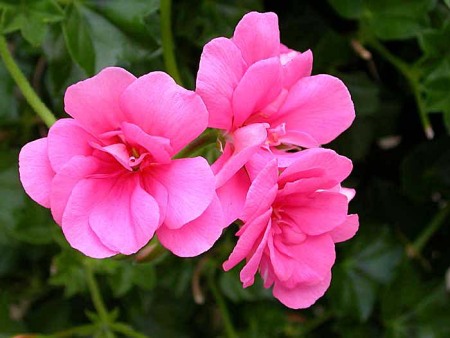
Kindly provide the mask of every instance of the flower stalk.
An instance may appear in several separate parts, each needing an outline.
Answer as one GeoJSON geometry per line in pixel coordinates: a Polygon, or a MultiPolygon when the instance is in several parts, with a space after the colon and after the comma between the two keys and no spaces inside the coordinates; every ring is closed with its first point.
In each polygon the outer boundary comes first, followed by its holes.
{"type": "Polygon", "coordinates": [[[394,55],[386,48],[375,38],[367,40],[367,44],[379,53],[384,59],[390,63],[406,78],[414,96],[422,125],[425,135],[429,139],[434,139],[434,132],[426,110],[425,103],[423,99],[420,87],[419,77],[417,72],[415,72],[411,65],[408,64],[399,58],[394,55]]]}
{"type": "Polygon", "coordinates": [[[23,95],[26,100],[36,113],[44,122],[48,127],[52,126],[56,122],[56,118],[53,114],[42,101],[36,93],[15,61],[9,50],[7,42],[4,36],[0,34],[0,55],[4,63],[6,68],[10,74],[21,91],[23,95]]]}
{"type": "Polygon", "coordinates": [[[171,0],[161,0],[160,8],[161,22],[161,35],[163,55],[165,66],[167,71],[179,85],[183,85],[182,81],[177,65],[174,50],[173,36],[171,26],[171,0]]]}

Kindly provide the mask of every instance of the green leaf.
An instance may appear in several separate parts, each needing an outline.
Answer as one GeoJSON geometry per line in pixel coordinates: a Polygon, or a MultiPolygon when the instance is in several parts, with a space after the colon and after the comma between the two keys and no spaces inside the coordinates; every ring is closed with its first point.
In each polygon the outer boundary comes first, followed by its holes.
{"type": "Polygon", "coordinates": [[[349,19],[357,19],[361,16],[363,9],[363,0],[328,0],[329,4],[333,7],[336,12],[343,17],[349,19]]]}
{"type": "Polygon", "coordinates": [[[70,297],[83,292],[87,289],[86,279],[86,275],[83,263],[83,256],[72,248],[63,251],[55,257],[52,263],[52,275],[49,281],[51,285],[62,286],[65,288],[65,296],[70,297]]]}
{"type": "Polygon", "coordinates": [[[366,0],[363,18],[363,23],[368,25],[378,38],[387,40],[404,39],[415,37],[423,30],[429,26],[429,20],[427,12],[431,10],[434,5],[434,0],[413,0],[409,1],[401,0],[384,0],[374,1],[366,0]]]}
{"type": "Polygon", "coordinates": [[[130,39],[137,40],[147,46],[155,48],[154,43],[159,40],[159,36],[153,36],[152,31],[148,29],[148,25],[146,24],[146,20],[151,15],[156,14],[160,6],[160,0],[117,0],[113,1],[101,2],[98,9],[103,15],[109,21],[127,35],[130,39]]]}
{"type": "Polygon", "coordinates": [[[85,71],[88,76],[94,75],[95,71],[96,53],[94,48],[92,34],[90,26],[86,19],[81,12],[81,5],[74,4],[67,7],[66,12],[66,19],[63,23],[63,32],[67,48],[74,61],[85,71]]]}
{"type": "Polygon", "coordinates": [[[2,15],[2,21],[1,26],[4,33],[8,33],[20,30],[24,38],[34,46],[39,46],[41,43],[47,31],[47,25],[51,23],[58,22],[64,19],[64,13],[55,0],[41,0],[37,1],[29,0],[25,0],[21,2],[7,3],[4,8],[2,15]]]}
{"type": "Polygon", "coordinates": [[[261,278],[256,278],[254,285],[248,288],[243,288],[239,278],[239,273],[240,269],[236,267],[230,271],[221,274],[219,278],[219,285],[221,290],[223,294],[234,302],[253,301],[267,299],[272,299],[272,295],[270,290],[263,287],[263,283],[261,278]]]}
{"type": "Polygon", "coordinates": [[[375,227],[366,229],[364,233],[358,234],[351,244],[348,256],[345,260],[339,262],[333,270],[334,277],[330,291],[330,299],[339,316],[344,317],[356,318],[361,321],[366,321],[373,311],[380,286],[389,283],[392,279],[394,275],[394,269],[399,262],[402,255],[402,251],[400,246],[392,240],[392,235],[386,227],[375,227]]]}
{"type": "Polygon", "coordinates": [[[429,29],[424,31],[419,37],[419,42],[422,49],[428,56],[435,57],[442,57],[449,56],[450,52],[448,46],[448,42],[450,38],[450,21],[447,21],[441,29],[429,29]]]}
{"type": "Polygon", "coordinates": [[[57,225],[52,220],[49,210],[42,207],[30,199],[27,199],[23,208],[23,209],[16,213],[16,224],[12,231],[12,236],[21,241],[33,244],[46,244],[51,243],[54,239],[49,235],[52,231],[57,229],[57,225]]]}
{"type": "Polygon", "coordinates": [[[398,337],[447,337],[450,333],[450,324],[448,320],[448,314],[450,310],[450,306],[443,282],[439,281],[439,283],[428,281],[424,281],[423,278],[409,261],[405,260],[398,270],[396,278],[390,286],[385,291],[381,298],[381,312],[384,323],[386,327],[386,332],[389,336],[398,337]]]}

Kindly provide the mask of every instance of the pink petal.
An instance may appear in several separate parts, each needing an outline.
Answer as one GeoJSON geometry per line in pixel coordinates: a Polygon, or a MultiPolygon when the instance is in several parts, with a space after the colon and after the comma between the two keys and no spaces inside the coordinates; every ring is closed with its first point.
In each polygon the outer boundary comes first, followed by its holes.
{"type": "Polygon", "coordinates": [[[292,182],[298,180],[311,177],[311,171],[318,169],[317,173],[321,173],[319,178],[322,178],[325,185],[315,188],[328,189],[343,181],[350,173],[352,169],[352,163],[348,158],[339,155],[335,152],[331,150],[319,148],[302,150],[295,155],[296,160],[285,169],[280,176],[279,181],[280,186],[282,186],[288,182],[292,182]]]}
{"type": "Polygon", "coordinates": [[[320,143],[311,136],[310,134],[296,130],[288,130],[285,135],[284,135],[280,137],[279,138],[280,143],[287,145],[302,146],[300,147],[311,148],[315,148],[320,146],[320,143]]]}
{"type": "Polygon", "coordinates": [[[157,236],[162,244],[176,255],[183,257],[193,257],[201,254],[210,249],[222,234],[222,230],[228,225],[223,222],[223,212],[219,201],[216,196],[207,208],[199,217],[177,229],[171,229],[163,225],[157,231],[157,236]]]}
{"type": "Polygon", "coordinates": [[[170,164],[155,166],[151,171],[152,178],[164,186],[167,191],[167,205],[166,216],[164,222],[165,226],[171,229],[177,229],[199,217],[211,203],[215,193],[215,179],[210,167],[206,160],[201,157],[174,160],[170,164]]]}
{"type": "Polygon", "coordinates": [[[42,138],[26,144],[21,150],[19,154],[19,172],[21,182],[27,194],[35,201],[46,208],[50,208],[50,201],[51,183],[55,174],[55,173],[52,169],[48,156],[48,138],[42,138]]]}
{"type": "Polygon", "coordinates": [[[196,91],[202,98],[209,112],[209,119],[208,126],[214,128],[230,130],[233,118],[233,112],[231,104],[233,93],[244,73],[247,67],[243,59],[240,51],[230,39],[222,38],[216,38],[205,45],[201,57],[196,83],[196,91]]]}
{"type": "Polygon", "coordinates": [[[127,146],[123,143],[115,143],[117,144],[112,144],[104,147],[98,146],[97,148],[102,151],[112,156],[119,163],[126,169],[129,171],[133,170],[131,166],[130,165],[130,155],[127,146]]]}
{"type": "Polygon", "coordinates": [[[95,204],[104,197],[105,193],[99,190],[94,180],[85,179],[78,182],[73,189],[65,210],[62,221],[62,228],[64,235],[71,246],[88,256],[95,258],[103,258],[113,256],[119,252],[110,249],[103,244],[91,228],[89,224],[89,214],[95,204]]]}
{"type": "Polygon", "coordinates": [[[159,224],[159,209],[157,204],[153,197],[146,192],[141,186],[139,180],[139,176],[135,174],[128,174],[116,179],[102,179],[92,180],[92,185],[104,193],[103,199],[95,200],[96,204],[92,209],[89,216],[89,225],[103,244],[112,250],[124,254],[133,254],[143,247],[151,239],[159,224]]]}
{"type": "Polygon", "coordinates": [[[304,232],[309,235],[319,235],[330,231],[345,221],[348,208],[348,202],[346,198],[343,194],[324,191],[320,191],[307,195],[301,194],[288,196],[283,199],[283,210],[300,228],[304,232]]]}
{"type": "Polygon", "coordinates": [[[253,181],[248,191],[244,210],[241,218],[245,221],[248,221],[270,209],[276,197],[278,190],[277,180],[278,178],[278,169],[276,160],[271,160],[253,181]]]}
{"type": "Polygon", "coordinates": [[[56,174],[52,182],[50,198],[50,203],[52,215],[57,224],[61,225],[62,223],[63,214],[73,189],[79,181],[97,172],[99,167],[99,162],[93,157],[75,156],[56,174]]]}
{"type": "Polygon", "coordinates": [[[326,75],[317,75],[300,79],[297,83],[293,85],[285,102],[280,110],[278,119],[271,122],[274,124],[286,123],[286,130],[293,130],[307,133],[321,144],[327,143],[331,141],[350,126],[354,119],[355,115],[353,104],[349,93],[345,85],[338,79],[332,76],[326,75]]]}
{"type": "Polygon", "coordinates": [[[239,231],[240,235],[237,243],[229,257],[223,264],[223,269],[226,271],[230,270],[245,258],[250,256],[255,248],[259,246],[262,235],[265,233],[272,213],[272,209],[270,209],[252,219],[253,220],[244,224],[245,230],[243,231],[239,231]]]}
{"type": "Polygon", "coordinates": [[[329,272],[335,260],[335,254],[334,243],[329,235],[323,235],[321,236],[309,236],[301,244],[285,246],[289,252],[283,252],[279,250],[281,243],[277,242],[278,236],[274,237],[273,244],[269,241],[269,248],[271,263],[276,277],[287,287],[293,287],[300,283],[304,283],[313,284],[321,281],[329,272]]]}
{"type": "Polygon", "coordinates": [[[170,140],[166,138],[157,136],[150,135],[146,133],[140,128],[136,125],[128,123],[123,123],[121,128],[128,143],[134,146],[138,145],[143,147],[151,154],[153,158],[153,162],[160,163],[170,163],[171,155],[174,153],[170,144],[170,140]]]}
{"type": "Polygon", "coordinates": [[[240,217],[244,208],[247,193],[251,183],[247,174],[245,170],[241,169],[229,180],[217,190],[217,195],[219,199],[222,206],[224,217],[224,223],[228,225],[230,224],[240,217]]]}
{"type": "Polygon", "coordinates": [[[66,118],[58,120],[50,129],[48,136],[48,155],[53,168],[57,173],[73,157],[79,155],[90,156],[94,149],[90,146],[90,142],[96,142],[96,138],[82,128],[78,122],[73,119],[66,118]]]}
{"type": "Polygon", "coordinates": [[[242,18],[236,27],[233,37],[233,41],[240,49],[243,57],[249,66],[257,61],[269,58],[274,56],[278,56],[280,51],[280,41],[278,23],[278,16],[274,13],[266,13],[250,12],[242,18]]]}
{"type": "Polygon", "coordinates": [[[242,126],[247,119],[253,114],[255,114],[267,106],[278,97],[281,92],[282,86],[282,67],[279,58],[274,57],[269,59],[260,61],[250,66],[245,73],[235,90],[233,95],[232,104],[234,116],[233,126],[238,128],[242,126]]]}
{"type": "Polygon", "coordinates": [[[132,123],[138,126],[146,133],[155,136],[163,137],[170,140],[174,155],[190,142],[202,133],[207,128],[208,113],[204,104],[199,95],[192,91],[187,90],[177,85],[173,79],[165,73],[161,72],[153,72],[139,78],[131,85],[126,89],[120,99],[120,106],[126,114],[128,122],[132,123]]]}
{"type": "Polygon", "coordinates": [[[348,215],[346,219],[342,224],[335,228],[329,233],[335,243],[346,241],[354,236],[358,230],[359,226],[359,222],[358,215],[354,214],[350,215],[348,215]]]}
{"type": "Polygon", "coordinates": [[[66,112],[74,118],[88,131],[96,135],[119,128],[121,122],[125,121],[124,115],[119,104],[119,97],[128,86],[137,79],[125,70],[117,67],[110,67],[104,69],[95,76],[70,86],[67,90],[64,99],[66,112]]]}
{"type": "MultiPolygon", "coordinates": [[[[250,177],[251,181],[255,180],[259,173],[267,166],[269,162],[273,161],[275,157],[273,156],[272,152],[264,147],[260,147],[248,161],[245,165],[245,169],[250,177]]],[[[279,163],[278,166],[279,168],[279,163]]]]}
{"type": "Polygon", "coordinates": [[[320,297],[322,297],[329,286],[331,281],[331,272],[328,272],[326,276],[318,283],[310,285],[311,284],[300,284],[292,288],[285,287],[282,282],[275,282],[273,289],[273,295],[282,303],[286,306],[293,309],[300,309],[307,308],[314,304],[320,297]]]}
{"type": "Polygon", "coordinates": [[[223,155],[226,156],[226,160],[218,159],[219,164],[213,166],[216,172],[217,188],[221,186],[240,170],[253,155],[261,146],[267,138],[267,124],[261,123],[254,123],[236,130],[233,135],[233,145],[234,149],[230,157],[230,152],[231,145],[227,144],[223,155]]]}
{"type": "Polygon", "coordinates": [[[265,250],[267,246],[267,242],[271,234],[271,220],[269,219],[267,226],[260,242],[254,252],[248,260],[246,264],[243,268],[240,273],[240,279],[243,284],[243,287],[246,288],[254,283],[254,276],[258,270],[265,250]]]}
{"type": "Polygon", "coordinates": [[[295,51],[291,51],[285,54],[280,54],[280,59],[283,65],[283,87],[289,89],[300,79],[311,75],[313,59],[312,51],[308,50],[303,53],[300,53],[295,51]]]}

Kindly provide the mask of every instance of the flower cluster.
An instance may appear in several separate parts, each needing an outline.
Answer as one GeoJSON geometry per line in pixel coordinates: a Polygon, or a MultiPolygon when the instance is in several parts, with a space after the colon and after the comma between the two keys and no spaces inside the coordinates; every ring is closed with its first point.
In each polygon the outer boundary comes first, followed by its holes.
{"type": "Polygon", "coordinates": [[[339,79],[328,75],[311,75],[313,53],[294,51],[281,44],[277,16],[273,13],[252,12],[244,16],[237,26],[232,38],[217,38],[205,45],[200,62],[195,92],[181,88],[164,72],[153,72],[138,78],[120,68],[110,67],[91,78],[70,86],[65,93],[65,110],[72,118],[61,119],[50,128],[48,136],[29,143],[22,148],[19,157],[20,177],[25,190],[37,203],[49,208],[71,246],[91,257],[99,258],[138,252],[155,234],[163,246],[182,258],[196,256],[211,248],[228,225],[239,219],[243,222],[236,246],[223,267],[226,271],[246,259],[240,276],[245,288],[253,283],[255,274],[259,271],[267,288],[273,286],[273,295],[290,308],[305,308],[314,303],[328,288],[335,256],[334,243],[350,239],[358,229],[358,216],[348,214],[348,203],[354,194],[354,190],[342,188],[340,183],[351,173],[352,161],[320,146],[331,141],[352,124],[354,109],[348,90],[339,79]],[[224,137],[222,155],[210,166],[203,157],[174,159],[177,154],[208,127],[220,129],[224,137]]]}

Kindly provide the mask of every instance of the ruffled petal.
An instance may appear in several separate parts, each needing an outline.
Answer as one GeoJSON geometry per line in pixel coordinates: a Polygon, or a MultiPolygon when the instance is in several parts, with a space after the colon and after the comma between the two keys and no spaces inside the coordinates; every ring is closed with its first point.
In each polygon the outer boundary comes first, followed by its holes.
{"type": "Polygon", "coordinates": [[[176,255],[182,257],[193,257],[201,254],[210,249],[222,234],[222,230],[229,224],[224,223],[222,209],[219,200],[215,197],[212,202],[204,212],[199,217],[177,229],[171,229],[163,225],[157,231],[157,235],[161,243],[172,252],[176,255]]]}
{"type": "Polygon", "coordinates": [[[328,288],[331,282],[331,271],[318,283],[314,284],[300,284],[292,288],[285,287],[282,282],[275,282],[273,289],[273,295],[282,303],[286,306],[293,309],[300,309],[307,308],[314,304],[319,298],[323,296],[325,292],[328,288]]]}
{"type": "Polygon", "coordinates": [[[42,138],[26,144],[21,150],[19,156],[19,173],[21,182],[27,194],[35,201],[46,208],[50,208],[50,203],[51,183],[54,177],[55,173],[52,168],[48,156],[48,138],[42,138]]]}
{"type": "Polygon", "coordinates": [[[266,107],[280,95],[282,87],[282,67],[278,57],[274,57],[269,59],[260,61],[250,66],[245,73],[235,90],[233,95],[232,104],[234,115],[233,127],[237,128],[241,127],[248,118],[253,114],[259,113],[262,109],[266,107]]]}
{"type": "Polygon", "coordinates": [[[222,38],[216,38],[205,45],[201,57],[196,83],[196,91],[202,98],[209,112],[208,127],[227,130],[231,129],[233,118],[233,112],[231,104],[233,93],[244,73],[247,66],[243,59],[240,51],[230,39],[222,38]]]}
{"type": "Polygon", "coordinates": [[[235,221],[237,219],[241,217],[244,207],[247,193],[251,183],[245,169],[241,169],[230,179],[223,185],[217,189],[217,195],[219,199],[222,206],[224,217],[224,222],[228,225],[235,221]]]}
{"type": "Polygon", "coordinates": [[[99,190],[94,180],[85,179],[78,182],[73,189],[64,212],[62,220],[62,229],[65,237],[71,246],[86,255],[95,258],[103,258],[113,256],[119,252],[110,249],[103,244],[95,233],[91,228],[89,224],[89,214],[96,202],[102,199],[105,194],[103,190],[99,190]]]}
{"type": "Polygon", "coordinates": [[[50,129],[48,135],[48,157],[55,172],[57,172],[71,160],[75,156],[79,155],[88,156],[92,154],[93,149],[90,145],[90,142],[95,142],[97,139],[84,129],[80,125],[75,119],[64,118],[57,121],[50,129]]]}
{"type": "Polygon", "coordinates": [[[235,29],[233,37],[233,41],[239,48],[245,61],[250,65],[260,60],[263,60],[274,56],[278,56],[280,52],[280,34],[278,24],[278,18],[276,14],[270,12],[266,13],[250,12],[243,17],[238,24],[235,29]]]}
{"type": "Polygon", "coordinates": [[[348,209],[348,203],[347,198],[342,194],[333,192],[321,191],[307,195],[303,194],[291,195],[283,198],[283,209],[286,214],[290,218],[297,224],[302,231],[309,235],[319,235],[330,231],[338,226],[345,221],[348,209]]]}
{"type": "Polygon", "coordinates": [[[270,209],[276,197],[278,190],[277,180],[278,178],[278,169],[276,160],[271,160],[266,166],[257,176],[252,183],[248,191],[245,205],[242,217],[241,218],[245,221],[249,221],[270,209]]]}
{"type": "Polygon", "coordinates": [[[245,223],[243,231],[239,231],[240,235],[236,245],[233,250],[229,257],[223,264],[223,268],[226,272],[231,269],[244,259],[250,256],[252,252],[255,248],[259,246],[259,241],[266,230],[272,213],[272,209],[270,209],[262,213],[249,222],[245,223]]]}
{"type": "Polygon", "coordinates": [[[355,117],[354,107],[348,90],[344,84],[338,79],[332,76],[326,75],[318,75],[314,76],[301,78],[297,83],[293,85],[285,102],[281,108],[277,119],[272,122],[276,125],[286,122],[286,130],[294,130],[307,133],[320,144],[326,144],[334,139],[351,125],[355,117]]]}
{"type": "Polygon", "coordinates": [[[317,178],[317,186],[310,189],[329,189],[343,181],[350,173],[352,169],[352,162],[348,158],[339,155],[332,150],[320,148],[314,148],[301,151],[295,154],[295,161],[290,164],[281,174],[279,180],[280,187],[284,187],[286,183],[309,178],[317,178]]]}
{"type": "Polygon", "coordinates": [[[130,174],[114,179],[104,179],[90,180],[92,185],[104,193],[103,199],[96,200],[96,204],[91,210],[89,216],[89,225],[103,244],[112,250],[126,255],[135,253],[145,245],[151,239],[159,224],[159,209],[155,199],[141,187],[138,175],[130,174]]]}
{"type": "Polygon", "coordinates": [[[267,135],[267,124],[261,123],[256,123],[237,129],[233,134],[232,144],[227,143],[224,152],[224,158],[220,158],[217,160],[217,164],[213,165],[214,171],[216,172],[217,188],[221,187],[225,183],[243,167],[246,163],[261,146],[265,142],[267,135]]]}
{"type": "Polygon", "coordinates": [[[286,53],[280,55],[280,59],[283,66],[283,87],[289,89],[300,79],[311,75],[312,70],[313,56],[311,51],[308,50],[302,53],[295,51],[290,51],[286,53]]]}
{"type": "Polygon", "coordinates": [[[170,140],[163,137],[150,135],[146,133],[140,128],[136,125],[128,123],[122,123],[122,130],[126,139],[128,143],[134,146],[138,145],[145,148],[149,152],[153,158],[153,162],[160,163],[169,163],[172,155],[174,153],[172,148],[170,144],[170,140]]]}
{"type": "Polygon", "coordinates": [[[330,271],[335,260],[335,250],[333,241],[329,235],[324,235],[320,236],[308,236],[301,244],[287,246],[288,251],[282,251],[281,242],[278,242],[278,237],[274,237],[273,244],[269,245],[269,249],[271,262],[276,278],[283,283],[283,285],[290,288],[301,283],[314,284],[320,282],[330,271]]]}
{"type": "Polygon", "coordinates": [[[155,136],[163,137],[169,139],[174,155],[190,142],[202,133],[207,128],[208,113],[202,100],[198,94],[192,91],[187,90],[176,84],[174,80],[168,75],[162,72],[153,72],[139,78],[125,90],[120,99],[120,107],[124,110],[128,122],[132,123],[138,126],[146,133],[155,136]]]}
{"type": "Polygon", "coordinates": [[[124,115],[119,104],[119,97],[128,86],[136,80],[134,76],[122,68],[114,67],[108,67],[93,77],[77,83],[69,87],[66,92],[64,97],[65,111],[75,119],[88,131],[96,135],[119,128],[121,122],[125,121],[124,115]]]}
{"type": "Polygon", "coordinates": [[[348,215],[344,223],[335,228],[329,233],[335,243],[346,241],[354,236],[358,230],[359,226],[359,222],[358,215],[354,214],[350,215],[348,215]]]}
{"type": "Polygon", "coordinates": [[[61,225],[64,211],[65,209],[73,189],[79,181],[97,172],[99,168],[99,162],[93,157],[75,156],[56,174],[52,182],[50,199],[50,203],[52,215],[57,224],[61,225]]]}
{"type": "Polygon", "coordinates": [[[210,167],[206,160],[201,157],[174,160],[170,164],[155,166],[151,171],[152,178],[164,186],[167,191],[167,204],[164,225],[170,229],[178,229],[199,217],[206,209],[210,205],[215,194],[215,179],[210,167]]]}
{"type": "Polygon", "coordinates": [[[243,287],[246,288],[254,283],[254,277],[259,267],[264,253],[267,246],[267,242],[270,237],[272,228],[271,225],[271,220],[269,219],[267,226],[261,239],[250,258],[248,259],[246,264],[243,268],[240,273],[240,279],[243,284],[243,287]]]}

